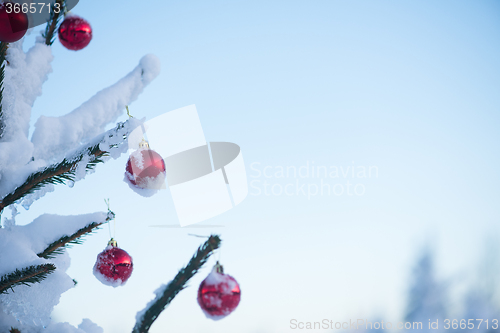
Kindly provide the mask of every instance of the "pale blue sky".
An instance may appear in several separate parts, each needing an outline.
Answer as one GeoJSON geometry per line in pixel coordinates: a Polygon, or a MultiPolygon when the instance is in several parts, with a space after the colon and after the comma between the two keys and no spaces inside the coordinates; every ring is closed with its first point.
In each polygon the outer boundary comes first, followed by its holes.
{"type": "MultiPolygon", "coordinates": [[[[143,54],[152,53],[161,58],[162,72],[131,107],[133,115],[150,118],[195,103],[207,138],[212,141],[228,141],[241,145],[250,181],[268,181],[277,187],[298,181],[294,178],[257,178],[250,165],[265,167],[314,165],[319,166],[377,166],[378,178],[322,179],[331,184],[350,182],[363,185],[366,191],[362,196],[251,195],[237,208],[203,223],[226,226],[215,229],[150,228],[154,225],[178,223],[168,190],[151,198],[141,198],[122,181],[127,156],[98,167],[97,172],[71,188],[59,187],[17,218],[23,224],[42,213],[74,214],[105,210],[103,198],[108,197],[117,216],[117,240],[134,257],[135,271],[125,287],[114,289],[100,284],[92,275],[92,265],[109,238],[107,228],[88,238],[85,245],[71,248],[72,264],[69,274],[80,282],[76,288],[64,294],[55,318],[77,324],[87,316],[111,333],[131,331],[136,311],[142,310],[160,284],[168,282],[203,240],[186,235],[219,232],[223,240],[221,259],[227,271],[241,283],[242,299],[239,309],[221,322],[207,321],[196,303],[196,289],[209,270],[204,269],[157,320],[150,332],[289,332],[290,318],[306,321],[380,317],[395,321],[403,315],[409,275],[418,251],[427,239],[434,243],[440,276],[450,278],[473,266],[481,252],[485,234],[498,234],[499,211],[500,73],[500,4],[496,1],[234,1],[131,1],[94,3],[83,1],[73,11],[89,20],[95,32],[89,47],[79,52],[68,51],[55,41],[53,72],[34,108],[35,115],[59,115],[72,110],[100,89],[110,85],[134,68],[143,54]]],[[[297,179],[302,183],[319,184],[321,179],[297,179]]]]}

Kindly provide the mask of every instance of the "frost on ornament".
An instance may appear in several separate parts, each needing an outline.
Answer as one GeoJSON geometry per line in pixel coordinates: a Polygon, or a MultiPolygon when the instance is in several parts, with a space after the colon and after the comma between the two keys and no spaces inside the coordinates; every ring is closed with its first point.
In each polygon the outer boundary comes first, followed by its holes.
{"type": "Polygon", "coordinates": [[[126,166],[124,181],[135,191],[139,194],[147,197],[157,192],[157,190],[166,188],[165,182],[166,174],[165,163],[162,157],[157,153],[146,145],[135,151],[131,154],[126,166]]]}
{"type": "Polygon", "coordinates": [[[233,277],[223,273],[223,267],[217,262],[212,271],[200,285],[197,299],[200,306],[207,318],[218,320],[225,317],[235,310],[239,303],[241,294],[239,285],[233,277]]]}
{"type": "Polygon", "coordinates": [[[116,287],[124,285],[131,275],[133,270],[132,257],[125,251],[116,246],[116,242],[112,239],[104,251],[98,254],[96,262],[93,269],[94,276],[102,283],[109,286],[116,287]]]}

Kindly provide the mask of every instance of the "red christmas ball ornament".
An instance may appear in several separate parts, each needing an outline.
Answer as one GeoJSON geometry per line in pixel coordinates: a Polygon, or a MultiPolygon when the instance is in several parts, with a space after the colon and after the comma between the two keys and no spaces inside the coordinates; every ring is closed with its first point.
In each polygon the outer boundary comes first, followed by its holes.
{"type": "Polygon", "coordinates": [[[117,287],[125,284],[131,275],[133,270],[132,257],[125,251],[117,246],[116,240],[112,239],[108,243],[108,245],[105,250],[98,254],[96,262],[93,269],[93,272],[97,279],[106,285],[117,287]]]}
{"type": "Polygon", "coordinates": [[[217,262],[212,271],[200,285],[197,300],[199,305],[207,317],[214,320],[218,320],[225,317],[235,310],[239,303],[241,294],[240,288],[236,280],[223,272],[223,267],[217,262]]]}
{"type": "Polygon", "coordinates": [[[4,42],[9,43],[15,42],[21,39],[25,34],[29,26],[27,14],[22,12],[15,13],[14,6],[20,5],[11,2],[7,2],[0,5],[0,41],[4,42]]]}
{"type": "Polygon", "coordinates": [[[125,178],[134,186],[144,189],[158,189],[165,188],[165,180],[166,172],[165,163],[162,157],[156,152],[150,148],[146,141],[143,140],[140,145],[140,149],[133,152],[130,156],[126,166],[125,178]]]}
{"type": "Polygon", "coordinates": [[[75,15],[68,15],[61,24],[58,30],[58,36],[60,41],[63,46],[70,50],[80,50],[86,47],[90,42],[92,38],[92,29],[90,25],[87,21],[82,18],[75,15]]]}

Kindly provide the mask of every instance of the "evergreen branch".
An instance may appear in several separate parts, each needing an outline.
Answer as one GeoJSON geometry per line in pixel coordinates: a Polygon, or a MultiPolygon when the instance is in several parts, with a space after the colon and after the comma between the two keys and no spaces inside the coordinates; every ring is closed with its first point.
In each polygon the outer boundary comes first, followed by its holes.
{"type": "Polygon", "coordinates": [[[24,183],[2,199],[0,203],[0,212],[6,207],[25,196],[49,184],[64,184],[68,181],[74,181],[75,177],[75,169],[77,165],[86,155],[91,156],[86,168],[88,170],[94,169],[97,163],[103,162],[100,157],[106,156],[107,153],[99,149],[99,144],[96,145],[84,148],[78,156],[74,159],[69,159],[65,158],[62,162],[52,165],[30,175],[24,183]]]}
{"type": "Polygon", "coordinates": [[[211,235],[207,241],[203,245],[199,247],[197,251],[186,266],[179,271],[175,277],[164,289],[162,293],[158,293],[154,301],[148,305],[146,309],[142,311],[142,315],[138,317],[132,333],[147,333],[153,323],[165,308],[174,298],[179,292],[185,288],[187,283],[207,261],[215,249],[219,248],[221,240],[218,235],[211,235]]]}
{"type": "Polygon", "coordinates": [[[56,269],[55,265],[48,263],[35,266],[35,265],[30,266],[21,270],[17,269],[15,272],[5,275],[0,278],[0,294],[5,293],[10,289],[13,290],[13,287],[17,285],[27,285],[40,282],[56,269]]]}
{"type": "Polygon", "coordinates": [[[61,15],[64,11],[66,6],[66,2],[63,0],[56,0],[56,2],[52,6],[50,14],[50,17],[47,23],[45,31],[42,35],[45,39],[45,44],[49,46],[52,45],[55,40],[55,36],[54,35],[55,31],[60,19],[62,16],[61,15]],[[56,6],[56,4],[59,4],[59,9],[60,9],[57,13],[55,12],[56,6]]]}
{"type": "Polygon", "coordinates": [[[8,332],[11,333],[21,333],[21,331],[20,331],[16,328],[11,327],[10,331],[8,332]]]}
{"type": "MultiPolygon", "coordinates": [[[[105,133],[102,139],[96,144],[91,144],[81,149],[76,153],[70,157],[64,158],[61,162],[51,165],[36,172],[30,175],[23,184],[18,187],[12,192],[6,195],[0,202],[0,215],[4,208],[25,196],[49,184],[64,184],[68,181],[74,181],[75,179],[77,165],[87,156],[90,158],[86,166],[86,171],[93,170],[98,163],[104,163],[103,157],[108,156],[108,152],[100,150],[100,143],[108,137],[114,136],[116,132],[124,127],[126,123],[119,123],[115,128],[105,133]]],[[[113,148],[124,142],[111,146],[113,148]]],[[[125,133],[123,139],[127,138],[125,133]]]]}
{"type": "Polygon", "coordinates": [[[64,236],[52,243],[42,252],[37,254],[39,258],[40,257],[47,259],[54,258],[57,254],[61,254],[64,248],[69,246],[73,244],[79,244],[83,243],[83,237],[91,233],[97,229],[103,224],[114,218],[114,213],[111,212],[107,217],[105,222],[93,222],[86,226],[80,229],[73,234],[68,236],[64,236]]]}
{"type": "Polygon", "coordinates": [[[2,101],[3,97],[3,81],[5,77],[5,60],[6,52],[8,47],[8,43],[2,42],[0,42],[0,138],[2,137],[4,132],[5,126],[3,119],[2,101]]]}

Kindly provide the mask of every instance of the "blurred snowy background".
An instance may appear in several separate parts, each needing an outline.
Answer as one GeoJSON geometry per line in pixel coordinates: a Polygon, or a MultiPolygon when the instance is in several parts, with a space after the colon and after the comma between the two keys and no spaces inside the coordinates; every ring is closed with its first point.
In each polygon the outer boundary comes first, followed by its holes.
{"type": "MultiPolygon", "coordinates": [[[[188,234],[220,233],[223,240],[220,259],[227,272],[239,281],[243,296],[237,311],[218,323],[207,320],[196,303],[196,288],[210,270],[205,267],[154,324],[150,332],[292,332],[290,321],[312,322],[327,319],[338,321],[360,318],[389,321],[412,320],[439,313],[440,318],[475,319],[483,316],[498,317],[498,249],[494,247],[500,234],[499,186],[500,64],[500,4],[496,1],[228,1],[80,2],[73,11],[90,21],[95,35],[87,49],[72,53],[55,41],[53,71],[33,109],[33,124],[39,115],[58,116],[73,110],[97,91],[113,83],[133,69],[144,54],[153,53],[161,59],[161,74],[130,107],[133,116],[151,118],[177,108],[196,103],[207,140],[236,142],[242,149],[251,188],[248,198],[235,209],[192,228],[180,228],[168,190],[149,198],[138,197],[122,180],[127,156],[109,162],[72,188],[60,187],[26,211],[20,206],[17,222],[25,225],[44,212],[65,215],[106,211],[103,198],[110,198],[113,211],[117,214],[116,239],[134,257],[134,273],[125,286],[115,289],[102,285],[91,273],[96,258],[110,237],[106,228],[69,250],[71,262],[68,272],[79,284],[64,294],[52,317],[76,325],[88,317],[109,333],[131,331],[136,315],[152,297],[155,289],[172,278],[201,242],[188,234]],[[372,167],[371,177],[357,172],[372,167]]],[[[25,48],[31,45],[39,28],[26,38],[25,48]]]]}

